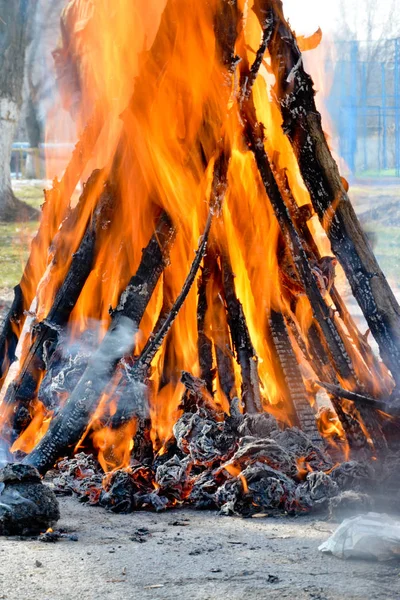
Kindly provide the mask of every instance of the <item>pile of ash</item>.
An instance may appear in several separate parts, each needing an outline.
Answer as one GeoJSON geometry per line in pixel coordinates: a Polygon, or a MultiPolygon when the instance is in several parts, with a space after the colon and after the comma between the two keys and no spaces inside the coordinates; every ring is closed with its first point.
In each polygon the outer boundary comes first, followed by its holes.
{"type": "MultiPolygon", "coordinates": [[[[260,513],[269,515],[286,514],[294,515],[321,512],[339,517],[355,511],[373,508],[376,490],[394,479],[390,474],[393,469],[377,463],[350,461],[335,464],[326,447],[314,443],[301,431],[295,427],[282,430],[274,417],[268,414],[243,415],[233,406],[230,417],[203,405],[192,408],[192,412],[184,412],[173,428],[173,436],[158,455],[146,465],[132,460],[130,466],[104,475],[99,465],[92,455],[81,453],[59,462],[55,472],[54,482],[56,493],[73,493],[82,501],[116,512],[127,512],[144,509],[157,511],[184,505],[200,509],[218,509],[221,513],[248,517],[260,513]]],[[[392,498],[397,499],[400,486],[395,485],[392,498]]]]}

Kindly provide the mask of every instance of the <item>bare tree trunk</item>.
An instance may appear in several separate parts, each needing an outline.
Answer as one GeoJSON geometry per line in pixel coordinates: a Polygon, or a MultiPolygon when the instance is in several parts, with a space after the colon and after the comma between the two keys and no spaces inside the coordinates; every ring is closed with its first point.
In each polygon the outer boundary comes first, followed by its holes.
{"type": "Polygon", "coordinates": [[[16,199],[11,189],[11,182],[10,165],[12,145],[20,114],[24,76],[25,55],[29,39],[28,31],[36,6],[36,0],[0,0],[0,55],[2,59],[0,74],[0,218],[4,219],[21,218],[30,218],[37,216],[37,212],[16,199]]]}

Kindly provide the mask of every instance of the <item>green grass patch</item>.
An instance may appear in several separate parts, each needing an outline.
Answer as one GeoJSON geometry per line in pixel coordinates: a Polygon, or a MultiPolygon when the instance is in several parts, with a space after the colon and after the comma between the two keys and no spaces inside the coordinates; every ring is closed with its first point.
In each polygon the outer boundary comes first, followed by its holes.
{"type": "MultiPolygon", "coordinates": [[[[0,288],[12,288],[20,281],[25,264],[29,255],[31,242],[38,228],[38,222],[34,221],[21,223],[7,223],[0,221],[0,288]]],[[[43,183],[23,183],[16,180],[13,184],[13,189],[15,194],[19,199],[36,208],[39,209],[44,200],[43,187],[43,183]]]]}
{"type": "Polygon", "coordinates": [[[20,280],[24,266],[29,255],[29,250],[31,241],[37,231],[38,223],[34,222],[25,223],[21,224],[0,222],[0,288],[10,288],[15,286],[20,280]]]}
{"type": "Polygon", "coordinates": [[[44,193],[43,191],[44,187],[43,183],[26,184],[16,180],[13,184],[13,190],[16,196],[21,200],[32,206],[39,210],[44,201],[44,193]]]}
{"type": "Polygon", "coordinates": [[[392,178],[397,176],[396,169],[378,170],[374,170],[370,169],[372,170],[361,171],[363,172],[356,173],[356,177],[361,179],[364,178],[375,178],[379,179],[383,178],[390,177],[392,178]]]}

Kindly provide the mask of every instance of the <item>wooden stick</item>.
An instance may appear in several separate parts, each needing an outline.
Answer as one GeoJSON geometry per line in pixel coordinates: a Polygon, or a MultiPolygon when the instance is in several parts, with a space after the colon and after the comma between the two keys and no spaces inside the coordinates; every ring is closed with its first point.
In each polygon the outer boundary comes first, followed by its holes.
{"type": "Polygon", "coordinates": [[[229,403],[237,396],[233,359],[233,352],[231,339],[229,333],[226,308],[223,297],[222,273],[217,260],[217,256],[215,254],[214,269],[214,282],[217,287],[218,292],[213,299],[213,304],[211,308],[211,315],[213,331],[213,339],[216,358],[218,379],[222,390],[229,403]]]}
{"type": "Polygon", "coordinates": [[[197,344],[199,357],[200,373],[200,378],[205,381],[208,392],[211,394],[213,393],[213,382],[215,374],[213,367],[213,355],[212,351],[213,345],[212,341],[207,334],[206,327],[206,316],[209,309],[207,297],[208,286],[213,273],[213,266],[214,258],[208,251],[204,258],[204,263],[200,279],[199,277],[198,294],[197,321],[197,327],[198,337],[197,344]]]}
{"type": "Polygon", "coordinates": [[[139,357],[135,361],[125,362],[122,380],[115,391],[118,398],[118,408],[111,422],[113,429],[137,416],[143,423],[148,420],[147,415],[143,416],[146,411],[143,400],[149,375],[151,364],[178,314],[194,282],[206,250],[213,214],[210,210],[203,235],[190,269],[180,293],[167,313],[162,312],[158,319],[153,332],[147,341],[139,357]]]}
{"type": "MultiPolygon", "coordinates": [[[[329,379],[329,384],[338,385],[338,380],[335,372],[324,346],[322,339],[322,334],[317,325],[313,323],[308,332],[308,343],[310,347],[311,355],[311,359],[310,363],[318,377],[325,380],[329,379]]],[[[345,411],[340,400],[336,395],[332,394],[330,399],[334,409],[341,423],[350,447],[355,449],[368,447],[368,441],[359,421],[359,415],[355,414],[349,414],[351,411],[345,411]]],[[[373,430],[370,434],[374,439],[377,433],[373,430]]]]}
{"type": "MultiPolygon", "coordinates": [[[[42,374],[46,369],[44,354],[46,348],[46,360],[50,359],[56,347],[60,330],[66,325],[94,264],[99,234],[101,235],[105,223],[109,222],[112,216],[112,212],[115,207],[114,194],[110,186],[106,186],[100,198],[99,203],[87,225],[85,233],[78,249],[74,254],[67,274],[57,293],[52,306],[46,318],[41,322],[34,326],[32,334],[33,341],[16,378],[8,387],[4,400],[4,407],[7,413],[7,407],[13,406],[12,417],[12,422],[5,425],[2,432],[2,436],[12,443],[29,424],[32,418],[28,409],[31,402],[35,399],[42,374]]],[[[56,266],[59,260],[55,260],[56,266]]]]}
{"type": "Polygon", "coordinates": [[[264,147],[263,129],[256,119],[254,104],[251,95],[242,112],[242,119],[244,123],[244,134],[248,145],[254,155],[267,196],[271,204],[286,242],[292,253],[294,264],[311,304],[314,316],[318,322],[327,342],[332,361],[341,377],[349,381],[358,381],[353,366],[341,338],[331,317],[329,308],[323,299],[314,274],[312,270],[302,241],[292,220],[288,209],[281,194],[264,147]]]}
{"type": "Polygon", "coordinates": [[[0,336],[0,389],[3,384],[10,365],[15,359],[15,351],[25,318],[24,312],[29,310],[35,294],[37,285],[46,268],[47,256],[47,251],[66,213],[73,193],[93,152],[94,147],[100,134],[103,122],[100,113],[100,109],[96,107],[93,115],[86,126],[78,142],[75,147],[61,181],[54,180],[52,189],[44,192],[45,197],[38,231],[31,245],[31,251],[20,282],[14,289],[14,299],[11,307],[5,319],[0,336]]]}
{"type": "Polygon", "coordinates": [[[299,367],[290,340],[283,315],[277,311],[271,310],[269,322],[272,336],[272,341],[279,364],[282,377],[282,381],[286,391],[285,398],[291,405],[292,411],[298,424],[304,433],[310,437],[310,439],[317,443],[322,442],[316,423],[315,414],[310,405],[299,367]]]}
{"type": "Polygon", "coordinates": [[[156,230],[149,243],[143,252],[141,261],[137,271],[121,295],[119,304],[112,314],[112,321],[109,329],[99,347],[92,357],[82,377],[64,407],[52,421],[48,431],[32,452],[24,460],[25,464],[32,464],[43,474],[53,466],[56,460],[61,456],[70,454],[83,434],[99,403],[101,397],[114,372],[116,366],[120,359],[132,351],[135,336],[146,308],[164,268],[168,262],[170,248],[175,235],[175,230],[167,216],[164,212],[159,220],[156,230]]]}
{"type": "MultiPolygon", "coordinates": [[[[388,377],[384,378],[383,366],[376,357],[368,343],[360,333],[344,302],[335,286],[332,280],[329,294],[334,303],[340,317],[347,329],[354,344],[365,364],[366,368],[372,372],[363,379],[363,383],[366,388],[370,387],[370,382],[378,380],[384,390],[388,390],[388,377]]],[[[311,205],[305,205],[300,208],[297,203],[291,192],[288,180],[285,172],[280,172],[277,179],[277,182],[283,194],[293,220],[300,234],[301,238],[305,243],[311,258],[319,264],[322,258],[318,248],[308,226],[307,221],[312,217],[312,209],[311,205]]],[[[346,334],[336,321],[338,332],[346,346],[350,356],[354,353],[346,338],[346,334]]]]}
{"type": "Polygon", "coordinates": [[[294,35],[283,15],[281,0],[255,0],[254,11],[262,26],[273,27],[273,34],[269,39],[268,47],[276,80],[275,92],[282,112],[284,130],[292,145],[299,164],[300,170],[316,212],[330,240],[332,249],[344,269],[353,293],[363,312],[369,327],[379,346],[382,359],[390,370],[397,384],[400,385],[400,308],[388,283],[375,258],[346,192],[336,164],[329,149],[321,124],[321,117],[315,106],[313,84],[309,75],[304,71],[301,54],[294,35]]]}
{"type": "Polygon", "coordinates": [[[252,413],[263,412],[260,390],[258,371],[258,361],[256,353],[252,343],[242,305],[236,294],[234,282],[234,276],[229,256],[225,251],[221,251],[222,277],[223,289],[232,341],[236,356],[237,361],[241,369],[241,398],[247,413],[252,413]]]}
{"type": "Polygon", "coordinates": [[[334,385],[324,382],[316,381],[316,384],[322,387],[332,394],[338,397],[350,400],[356,404],[368,407],[382,412],[388,415],[398,417],[400,416],[400,408],[396,406],[392,406],[388,401],[377,400],[369,396],[355,392],[347,390],[338,385],[334,385]]]}

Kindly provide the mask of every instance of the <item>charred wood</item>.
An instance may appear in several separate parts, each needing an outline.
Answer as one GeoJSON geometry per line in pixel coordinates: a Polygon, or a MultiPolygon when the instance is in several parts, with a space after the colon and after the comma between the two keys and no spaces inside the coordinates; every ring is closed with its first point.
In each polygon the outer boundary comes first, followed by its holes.
{"type": "Polygon", "coordinates": [[[174,239],[175,231],[167,215],[163,213],[159,220],[156,230],[144,252],[138,269],[121,295],[119,304],[112,314],[112,319],[110,327],[98,349],[94,354],[78,384],[63,408],[52,421],[49,429],[32,453],[26,457],[25,462],[35,466],[42,474],[52,467],[59,457],[70,454],[87,427],[90,419],[98,405],[102,394],[110,381],[118,361],[133,350],[134,338],[145,310],[169,257],[169,250],[174,239]]]}
{"type": "MultiPolygon", "coordinates": [[[[233,362],[233,354],[229,337],[228,325],[226,319],[224,318],[214,327],[215,337],[215,350],[217,366],[217,372],[220,385],[225,396],[230,403],[237,395],[236,391],[235,376],[233,362]]],[[[221,297],[219,294],[217,301],[224,313],[224,317],[225,317],[225,308],[221,297]]]]}
{"type": "Polygon", "coordinates": [[[32,344],[24,360],[17,378],[9,385],[4,400],[4,406],[13,406],[13,421],[10,425],[9,435],[4,434],[12,443],[26,427],[30,423],[29,404],[35,399],[40,381],[57,344],[59,333],[66,324],[93,267],[96,253],[96,242],[100,232],[104,229],[104,224],[110,220],[112,209],[114,205],[114,194],[110,187],[106,186],[79,246],[77,252],[73,255],[68,272],[57,293],[52,306],[45,320],[35,325],[32,332],[32,344]]]}
{"type": "MultiPolygon", "coordinates": [[[[328,380],[331,385],[338,385],[337,377],[326,351],[321,338],[322,334],[316,325],[312,324],[308,333],[308,339],[311,355],[311,363],[318,377],[322,380],[328,380]]],[[[358,414],[352,414],[350,410],[344,410],[340,399],[334,394],[330,394],[330,400],[346,435],[350,448],[368,448],[368,441],[359,421],[358,414]]]]}
{"type": "Polygon", "coordinates": [[[38,232],[32,242],[30,255],[27,262],[19,285],[14,288],[14,299],[10,310],[5,319],[0,337],[0,387],[2,386],[10,365],[15,359],[15,350],[25,318],[25,311],[28,311],[34,298],[34,294],[40,278],[45,271],[47,258],[47,251],[67,211],[71,197],[82,175],[84,169],[90,157],[101,130],[99,109],[96,108],[93,116],[85,128],[80,139],[76,145],[61,181],[54,180],[52,189],[44,192],[45,196],[38,232]]]}
{"type": "Polygon", "coordinates": [[[330,310],[321,294],[316,278],[308,259],[303,243],[293,222],[289,211],[281,194],[264,147],[264,136],[262,128],[256,117],[252,96],[250,96],[242,111],[242,119],[244,123],[244,133],[247,143],[253,154],[268,198],[271,204],[288,247],[291,251],[296,269],[309,299],[314,316],[322,330],[328,346],[331,357],[336,369],[340,376],[349,381],[357,380],[350,358],[330,314],[330,310]]]}
{"type": "Polygon", "coordinates": [[[316,383],[328,391],[329,393],[334,394],[338,397],[349,400],[359,405],[368,407],[394,417],[400,417],[400,408],[392,405],[387,401],[378,400],[369,396],[357,392],[346,390],[338,385],[334,385],[318,381],[316,383]]]}
{"type": "Polygon", "coordinates": [[[215,374],[213,367],[213,351],[212,353],[213,344],[211,338],[207,335],[206,324],[206,318],[208,309],[207,290],[210,279],[213,269],[213,260],[208,252],[204,258],[204,263],[201,275],[199,279],[198,292],[197,323],[198,338],[197,342],[200,370],[200,376],[206,383],[207,389],[211,395],[213,392],[213,382],[215,374]]]}
{"type": "Polygon", "coordinates": [[[207,220],[205,228],[189,272],[179,295],[171,307],[161,311],[153,332],[146,343],[138,358],[125,360],[121,364],[120,374],[121,378],[114,393],[117,403],[117,410],[108,424],[115,429],[137,417],[139,424],[137,446],[141,447],[143,440],[146,436],[143,428],[148,425],[149,417],[147,394],[147,386],[152,362],[174,322],[194,282],[206,250],[213,217],[212,211],[210,211],[207,220]]]}
{"type": "MultiPolygon", "coordinates": [[[[322,257],[308,226],[307,221],[312,217],[313,211],[311,204],[299,207],[291,192],[288,180],[285,172],[280,172],[277,181],[283,191],[284,197],[302,240],[304,241],[311,261],[315,264],[315,268],[321,271],[326,289],[335,305],[337,312],[346,328],[355,346],[367,367],[372,373],[364,379],[367,386],[370,379],[378,380],[383,389],[387,390],[388,382],[384,375],[384,368],[375,356],[364,335],[360,333],[343,300],[335,285],[335,267],[336,259],[329,256],[322,257]]],[[[350,355],[354,352],[347,342],[345,333],[336,321],[338,331],[350,355]]]]}
{"type": "Polygon", "coordinates": [[[238,20],[240,15],[237,3],[237,0],[220,0],[217,7],[214,19],[214,30],[216,38],[216,53],[220,63],[227,69],[229,73],[233,74],[237,63],[240,59],[235,54],[235,47],[238,31],[238,20]]]}
{"type": "Polygon", "coordinates": [[[151,364],[178,314],[193,284],[202,260],[206,251],[212,220],[212,213],[210,211],[203,235],[201,239],[189,272],[179,295],[170,309],[167,313],[161,312],[152,334],[146,343],[140,355],[135,361],[125,362],[125,371],[121,383],[118,387],[116,392],[119,397],[117,413],[113,417],[114,428],[121,423],[126,422],[139,415],[143,402],[143,392],[148,381],[151,364]]]}
{"type": "Polygon", "coordinates": [[[236,294],[234,280],[234,276],[229,257],[224,251],[221,255],[222,275],[222,281],[224,296],[228,318],[228,322],[236,358],[241,370],[241,395],[244,406],[247,413],[255,413],[263,411],[261,399],[257,364],[258,362],[255,350],[253,346],[247,325],[242,305],[236,294]]]}
{"type": "Polygon", "coordinates": [[[372,333],[378,343],[382,359],[390,370],[398,386],[400,382],[400,308],[388,283],[375,258],[346,192],[336,164],[330,152],[321,124],[321,117],[315,106],[313,84],[309,75],[304,71],[301,54],[295,37],[283,15],[281,0],[257,0],[254,10],[261,24],[267,21],[269,27],[272,20],[273,33],[268,44],[272,67],[276,78],[275,91],[281,108],[284,130],[292,145],[299,164],[300,170],[316,212],[329,238],[333,251],[342,265],[351,286],[352,292],[363,312],[372,333]]]}
{"type": "Polygon", "coordinates": [[[131,457],[143,465],[148,465],[150,466],[153,461],[154,455],[152,442],[150,434],[151,430],[151,418],[140,418],[137,422],[137,429],[134,438],[134,443],[131,457]]]}
{"type": "Polygon", "coordinates": [[[316,423],[315,414],[310,405],[299,367],[290,340],[283,315],[276,311],[272,310],[270,315],[269,322],[273,342],[281,371],[282,381],[286,392],[285,397],[291,404],[293,413],[298,424],[302,430],[313,442],[318,443],[322,442],[316,423]]]}
{"type": "Polygon", "coordinates": [[[5,318],[0,336],[0,360],[1,364],[0,371],[0,388],[2,387],[9,368],[12,362],[16,361],[15,351],[18,343],[24,310],[24,299],[20,283],[14,287],[14,298],[11,306],[5,318]]]}
{"type": "Polygon", "coordinates": [[[223,393],[229,402],[236,396],[235,379],[233,364],[233,354],[230,341],[226,310],[222,297],[222,289],[221,270],[219,266],[217,256],[213,249],[209,248],[204,259],[202,276],[199,283],[198,302],[198,343],[200,370],[200,376],[206,383],[209,392],[213,394],[213,383],[216,373],[223,393]],[[212,336],[207,335],[205,328],[206,319],[212,323],[212,336]],[[213,361],[213,349],[215,353],[216,370],[213,361]]]}
{"type": "MultiPolygon", "coordinates": [[[[321,328],[327,341],[332,360],[337,370],[343,378],[352,381],[357,380],[351,361],[344,344],[331,317],[329,309],[322,296],[314,273],[309,263],[307,253],[279,187],[264,146],[264,132],[262,126],[258,121],[252,94],[251,92],[240,107],[240,114],[243,124],[245,142],[254,155],[261,179],[287,245],[291,251],[295,267],[312,306],[313,313],[321,328]]],[[[263,39],[271,39],[270,33],[273,23],[270,11],[264,11],[259,15],[259,2],[255,4],[254,9],[259,17],[263,32],[263,39]]],[[[245,60],[241,66],[241,81],[248,75],[248,66],[245,60]]]]}

